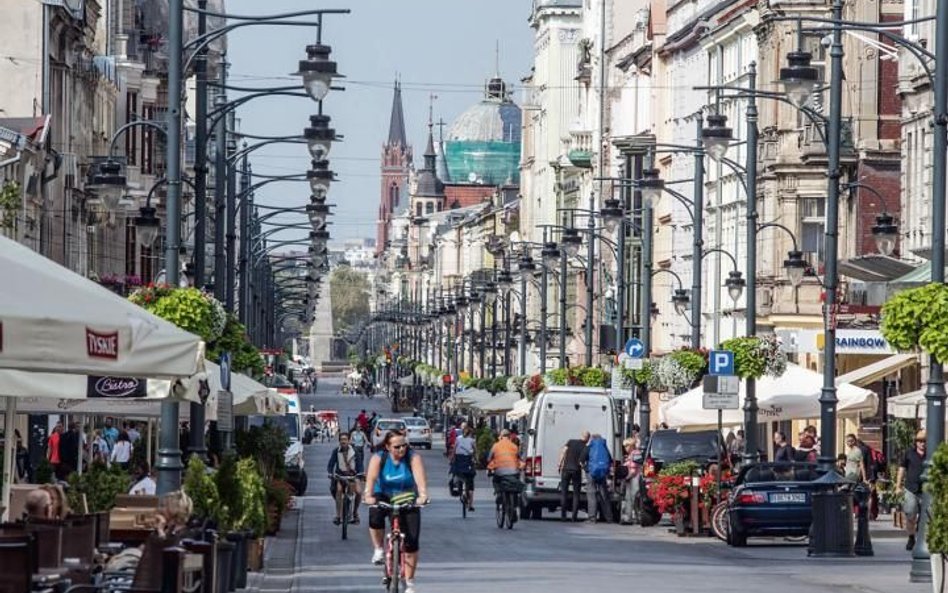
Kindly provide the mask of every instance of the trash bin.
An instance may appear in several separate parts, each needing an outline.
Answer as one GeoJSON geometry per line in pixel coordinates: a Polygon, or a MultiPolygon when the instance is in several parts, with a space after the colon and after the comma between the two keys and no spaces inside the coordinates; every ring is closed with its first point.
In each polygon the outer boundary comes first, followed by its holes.
{"type": "Polygon", "coordinates": [[[852,483],[833,470],[814,482],[817,487],[812,496],[812,519],[807,556],[816,557],[853,557],[854,551],[853,505],[852,483]]]}

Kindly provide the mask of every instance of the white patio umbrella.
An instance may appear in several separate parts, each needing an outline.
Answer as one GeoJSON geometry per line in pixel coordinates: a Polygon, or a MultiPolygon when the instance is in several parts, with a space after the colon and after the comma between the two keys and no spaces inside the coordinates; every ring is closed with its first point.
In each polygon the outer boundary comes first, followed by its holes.
{"type": "MultiPolygon", "coordinates": [[[[820,413],[819,397],[822,385],[822,374],[791,364],[780,378],[764,377],[757,381],[758,414],[759,422],[780,421],[818,417],[820,413]]],[[[660,419],[671,427],[694,429],[716,428],[717,424],[717,410],[703,410],[703,388],[698,387],[663,404],[660,409],[660,419]]],[[[837,384],[838,412],[839,416],[851,416],[874,413],[878,405],[878,398],[874,392],[847,383],[837,384]]],[[[745,382],[741,380],[739,398],[741,409],[723,411],[723,423],[729,426],[743,423],[743,413],[745,382]]]]}
{"type": "Polygon", "coordinates": [[[509,421],[515,421],[528,416],[531,410],[533,401],[524,398],[518,400],[514,403],[512,408],[506,415],[506,419],[509,421]]]}

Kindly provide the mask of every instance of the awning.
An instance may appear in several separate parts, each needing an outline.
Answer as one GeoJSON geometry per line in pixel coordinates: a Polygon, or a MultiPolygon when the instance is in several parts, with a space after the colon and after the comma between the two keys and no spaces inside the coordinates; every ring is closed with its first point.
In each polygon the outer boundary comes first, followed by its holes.
{"type": "Polygon", "coordinates": [[[841,260],[838,265],[840,274],[852,278],[866,282],[887,282],[911,272],[915,266],[905,261],[883,255],[874,254],[841,260]]]}
{"type": "MultiPolygon", "coordinates": [[[[758,415],[759,423],[820,417],[819,399],[823,378],[822,374],[791,364],[781,378],[763,377],[757,381],[758,415]]],[[[717,411],[703,409],[703,387],[697,387],[661,405],[659,417],[671,427],[694,429],[714,428],[717,424],[717,411]]],[[[851,417],[861,414],[874,415],[878,405],[877,395],[869,390],[837,380],[838,413],[840,417],[851,417]]],[[[746,381],[740,381],[739,409],[724,410],[723,421],[725,425],[743,424],[743,410],[746,381]]]]}
{"type": "Polygon", "coordinates": [[[520,399],[515,402],[512,409],[507,413],[506,418],[509,421],[515,421],[528,416],[531,410],[533,401],[525,398],[524,399],[520,399]]]}
{"type": "Polygon", "coordinates": [[[502,392],[495,395],[489,399],[478,403],[475,407],[485,413],[495,413],[506,412],[512,409],[516,403],[523,397],[519,393],[511,392],[502,392]]]}
{"type": "Polygon", "coordinates": [[[898,418],[908,418],[910,419],[926,417],[926,401],[925,396],[927,387],[911,392],[892,397],[887,400],[888,413],[898,418]]]}
{"type": "Polygon", "coordinates": [[[918,362],[918,354],[895,354],[840,376],[837,379],[837,383],[847,383],[858,386],[863,387],[871,384],[906,367],[910,366],[918,362]]]}
{"type": "Polygon", "coordinates": [[[912,270],[901,276],[891,280],[890,284],[909,285],[928,284],[931,280],[931,272],[932,268],[930,260],[922,264],[912,270]]]}

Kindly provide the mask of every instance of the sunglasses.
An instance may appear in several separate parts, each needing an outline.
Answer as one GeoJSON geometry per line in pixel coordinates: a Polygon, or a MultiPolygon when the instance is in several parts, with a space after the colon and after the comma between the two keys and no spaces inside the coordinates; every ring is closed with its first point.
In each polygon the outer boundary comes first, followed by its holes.
{"type": "Polygon", "coordinates": [[[915,442],[918,443],[926,443],[926,439],[916,439],[915,442]]]}
{"type": "Polygon", "coordinates": [[[408,445],[403,443],[404,444],[392,445],[392,447],[393,449],[398,450],[405,449],[409,446],[408,445]]]}

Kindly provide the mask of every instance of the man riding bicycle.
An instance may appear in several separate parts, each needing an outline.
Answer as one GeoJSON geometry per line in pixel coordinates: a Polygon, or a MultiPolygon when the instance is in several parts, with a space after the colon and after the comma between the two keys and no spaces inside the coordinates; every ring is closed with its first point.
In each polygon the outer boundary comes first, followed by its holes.
{"type": "Polygon", "coordinates": [[[505,429],[501,431],[499,440],[494,444],[488,456],[487,470],[493,474],[495,494],[502,492],[504,482],[519,480],[519,472],[523,466],[523,462],[520,456],[518,447],[510,440],[510,430],[505,429]]]}
{"type": "Polygon", "coordinates": [[[358,510],[360,499],[360,481],[356,476],[363,474],[363,466],[361,457],[357,454],[355,448],[350,445],[350,436],[342,431],[339,435],[339,446],[333,450],[328,463],[327,471],[330,476],[340,475],[355,478],[350,480],[341,480],[333,478],[332,490],[335,496],[336,504],[336,513],[333,523],[338,526],[342,521],[343,498],[350,493],[354,495],[353,516],[351,520],[351,524],[359,524],[358,510]]]}
{"type": "Polygon", "coordinates": [[[474,485],[476,474],[474,459],[475,451],[475,441],[473,437],[473,429],[465,424],[462,434],[455,439],[453,454],[451,458],[451,475],[463,481],[466,487],[468,511],[474,511],[473,503],[474,497],[474,485]]]}
{"type": "MultiPolygon", "coordinates": [[[[380,451],[371,457],[367,471],[364,498],[366,504],[371,506],[380,501],[396,504],[414,503],[421,506],[428,502],[426,473],[421,456],[409,449],[405,434],[389,430],[385,435],[380,451]]],[[[405,593],[416,593],[414,578],[417,567],[420,531],[420,510],[416,507],[405,511],[401,516],[401,530],[405,537],[404,544],[405,575],[407,587],[405,593]]],[[[381,564],[386,560],[383,546],[386,519],[390,511],[372,506],[369,513],[370,535],[374,549],[372,564],[381,564]]]]}

